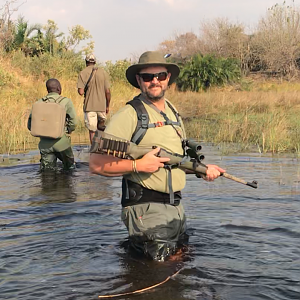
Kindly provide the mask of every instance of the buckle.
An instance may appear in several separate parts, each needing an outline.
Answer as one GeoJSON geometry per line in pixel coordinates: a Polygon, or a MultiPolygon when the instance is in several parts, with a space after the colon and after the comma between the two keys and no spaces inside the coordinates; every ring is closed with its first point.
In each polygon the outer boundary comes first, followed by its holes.
{"type": "Polygon", "coordinates": [[[160,127],[164,126],[164,122],[160,121],[159,121],[155,123],[155,127],[160,127]]]}

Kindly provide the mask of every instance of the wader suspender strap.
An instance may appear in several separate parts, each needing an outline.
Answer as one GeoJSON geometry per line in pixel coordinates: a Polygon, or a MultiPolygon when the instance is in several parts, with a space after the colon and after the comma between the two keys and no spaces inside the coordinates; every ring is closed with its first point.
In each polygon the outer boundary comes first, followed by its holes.
{"type": "Polygon", "coordinates": [[[92,71],[84,88],[84,96],[85,96],[88,89],[88,86],[90,82],[93,77],[94,73],[95,75],[95,70],[96,72],[98,68],[96,67],[95,66],[92,70],[92,71]]]}
{"type": "MultiPolygon", "coordinates": [[[[168,101],[165,101],[175,115],[177,121],[175,122],[169,119],[165,113],[159,110],[156,106],[152,104],[152,102],[145,99],[140,100],[138,95],[132,100],[126,103],[129,104],[136,110],[138,121],[136,128],[132,136],[131,141],[138,145],[141,141],[146,133],[148,128],[153,128],[158,127],[156,123],[149,124],[149,116],[142,101],[148,105],[161,115],[162,115],[165,120],[165,122],[159,126],[167,125],[171,125],[174,129],[179,137],[183,142],[183,138],[179,132],[174,125],[180,126],[181,128],[180,116],[179,114],[168,101]]],[[[170,165],[165,165],[164,168],[169,171],[168,182],[170,198],[170,204],[174,206],[174,194],[172,186],[172,178],[171,174],[172,166],[170,165]]],[[[129,193],[127,187],[126,195],[126,199],[129,199],[129,193]]],[[[127,185],[127,180],[125,180],[125,181],[127,185]]]]}
{"type": "Polygon", "coordinates": [[[56,103],[60,104],[63,99],[65,99],[65,97],[59,96],[56,100],[54,97],[50,97],[48,98],[47,96],[44,98],[41,99],[46,102],[50,99],[53,99],[55,103],[56,103]]]}

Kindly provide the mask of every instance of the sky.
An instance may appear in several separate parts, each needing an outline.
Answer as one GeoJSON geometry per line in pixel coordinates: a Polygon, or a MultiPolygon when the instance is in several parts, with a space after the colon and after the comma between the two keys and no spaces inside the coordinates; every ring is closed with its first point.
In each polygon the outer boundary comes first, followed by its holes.
{"type": "MultiPolygon", "coordinates": [[[[278,2],[282,3],[284,1],[268,0],[84,0],[17,0],[19,4],[23,3],[13,15],[14,20],[21,14],[31,24],[39,23],[46,24],[48,19],[55,21],[60,31],[67,34],[69,28],[78,24],[89,30],[95,42],[95,48],[94,52],[99,62],[113,61],[124,59],[136,58],[145,51],[156,50],[161,42],[174,38],[175,34],[180,34],[188,32],[192,32],[199,36],[201,23],[219,18],[225,18],[234,23],[243,23],[248,31],[255,27],[259,20],[266,15],[267,10],[278,2]]],[[[295,6],[300,6],[300,0],[294,0],[295,6]]],[[[0,7],[6,0],[0,0],[0,7]]]]}

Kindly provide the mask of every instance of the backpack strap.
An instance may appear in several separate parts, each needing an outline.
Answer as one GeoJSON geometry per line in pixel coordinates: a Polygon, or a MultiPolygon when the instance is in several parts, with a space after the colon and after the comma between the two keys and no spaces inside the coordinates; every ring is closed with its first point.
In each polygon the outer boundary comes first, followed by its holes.
{"type": "Polygon", "coordinates": [[[47,97],[47,96],[41,99],[45,102],[49,102],[49,99],[53,99],[55,103],[56,103],[60,104],[62,100],[66,98],[67,97],[60,96],[56,99],[53,97],[47,97]]]}
{"type": "Polygon", "coordinates": [[[140,100],[138,95],[134,99],[126,103],[127,104],[131,105],[135,110],[137,114],[137,125],[131,139],[132,142],[138,145],[141,141],[146,133],[149,123],[149,116],[147,111],[141,100],[140,100]]]}
{"type": "Polygon", "coordinates": [[[174,125],[182,127],[181,122],[180,115],[170,103],[169,101],[166,101],[167,105],[169,106],[176,118],[176,122],[169,119],[165,113],[161,111],[154,105],[150,102],[139,99],[140,94],[132,100],[126,103],[132,106],[135,110],[137,114],[137,118],[138,120],[136,128],[132,136],[131,141],[138,145],[141,141],[145,135],[148,128],[163,127],[161,126],[170,125],[174,128],[178,135],[182,138],[178,132],[174,125]],[[144,104],[141,102],[144,102],[151,107],[160,114],[162,115],[165,120],[164,122],[149,123],[149,116],[144,104]]]}
{"type": "Polygon", "coordinates": [[[59,104],[63,101],[62,100],[66,98],[66,97],[61,96],[54,101],[59,104]]]}

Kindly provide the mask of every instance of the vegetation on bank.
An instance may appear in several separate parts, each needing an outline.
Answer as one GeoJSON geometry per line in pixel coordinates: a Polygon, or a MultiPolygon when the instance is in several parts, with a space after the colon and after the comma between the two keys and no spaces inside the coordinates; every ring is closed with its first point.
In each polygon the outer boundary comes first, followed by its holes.
{"type": "MultiPolygon", "coordinates": [[[[242,91],[233,87],[217,88],[204,92],[199,93],[190,91],[180,92],[173,86],[167,91],[167,96],[179,110],[185,121],[187,131],[189,136],[202,141],[222,145],[234,144],[237,151],[278,152],[300,152],[300,123],[299,119],[300,111],[300,84],[274,81],[265,81],[261,78],[260,80],[253,80],[246,83],[250,86],[251,91],[242,91]]],[[[26,127],[27,119],[32,103],[45,94],[45,79],[37,79],[32,76],[22,76],[20,69],[12,68],[6,59],[4,63],[0,58],[1,69],[6,65],[0,74],[6,74],[6,85],[1,87],[0,117],[2,121],[0,125],[0,153],[6,153],[23,152],[37,147],[38,139],[31,136],[26,127]],[[9,73],[8,69],[14,71],[9,73]]],[[[88,144],[88,135],[83,123],[82,98],[77,94],[76,83],[76,78],[71,79],[61,79],[63,95],[72,99],[74,103],[79,119],[79,124],[72,138],[73,144],[88,144]]],[[[110,116],[114,113],[128,101],[134,97],[139,91],[122,82],[114,82],[112,86],[112,99],[110,116]]]]}
{"type": "MultiPolygon", "coordinates": [[[[230,23],[224,20],[217,20],[213,23],[203,25],[201,37],[189,33],[177,36],[174,40],[165,41],[158,47],[165,53],[173,53],[168,60],[178,63],[181,69],[181,74],[176,83],[169,89],[167,96],[178,109],[183,117],[189,137],[219,145],[235,145],[235,150],[240,151],[248,150],[262,152],[293,152],[300,153],[300,123],[298,116],[300,112],[300,86],[295,79],[299,78],[300,44],[300,11],[293,6],[289,6],[285,4],[272,7],[260,22],[255,33],[251,35],[244,34],[243,25],[230,23]]],[[[67,36],[59,32],[55,23],[49,19],[46,25],[31,25],[21,17],[15,23],[10,20],[9,7],[19,0],[6,0],[6,15],[2,14],[0,41],[0,153],[23,152],[37,147],[38,139],[31,136],[27,129],[27,120],[33,102],[46,94],[45,81],[53,77],[59,79],[62,85],[63,95],[72,99],[79,118],[79,124],[72,138],[73,144],[88,144],[88,134],[83,122],[82,97],[78,95],[76,86],[78,73],[85,67],[83,55],[93,50],[93,42],[89,42],[85,48],[74,51],[80,42],[91,38],[90,33],[79,25],[72,27],[67,36]]],[[[111,115],[136,95],[139,91],[130,86],[125,77],[125,69],[134,62],[125,59],[114,63],[107,61],[101,65],[109,73],[112,83],[111,115]]]]}

